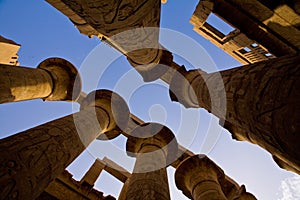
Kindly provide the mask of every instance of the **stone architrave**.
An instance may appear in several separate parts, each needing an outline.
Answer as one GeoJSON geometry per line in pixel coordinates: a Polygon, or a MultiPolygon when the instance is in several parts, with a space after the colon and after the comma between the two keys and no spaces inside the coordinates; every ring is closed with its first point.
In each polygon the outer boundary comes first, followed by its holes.
{"type": "Polygon", "coordinates": [[[129,182],[126,188],[126,195],[125,199],[129,200],[136,199],[145,199],[166,200],[170,199],[169,189],[166,168],[169,164],[175,160],[177,153],[178,145],[173,133],[166,127],[160,124],[152,123],[146,123],[134,129],[130,134],[132,136],[128,138],[126,145],[127,155],[136,157],[136,161],[133,172],[129,180],[129,182]]]}
{"type": "Polygon", "coordinates": [[[94,162],[93,164],[88,170],[85,174],[80,181],[80,182],[82,185],[86,185],[90,187],[90,188],[94,188],[93,187],[96,181],[100,175],[102,171],[105,167],[105,164],[100,160],[97,158],[94,162]]]}
{"type": "Polygon", "coordinates": [[[273,59],[223,71],[208,74],[200,69],[187,71],[183,68],[179,69],[177,73],[173,76],[170,86],[170,96],[173,101],[178,101],[186,107],[198,107],[203,108],[220,118],[220,124],[224,124],[224,128],[230,131],[234,139],[248,141],[258,145],[270,152],[279,166],[283,168],[300,174],[300,153],[299,149],[300,137],[298,133],[300,130],[299,109],[300,111],[300,94],[299,90],[300,80],[300,55],[292,55],[273,59]]]}
{"type": "Polygon", "coordinates": [[[161,65],[168,65],[172,60],[172,55],[161,46],[158,41],[159,37],[159,29],[161,2],[157,0],[123,0],[119,1],[103,0],[95,0],[91,1],[79,0],[48,0],[46,1],[60,11],[69,18],[79,30],[82,33],[91,37],[94,35],[100,37],[105,42],[126,55],[131,65],[136,68],[138,72],[142,75],[145,81],[151,81],[157,79],[169,69],[166,67],[161,67],[161,65]]]}
{"type": "Polygon", "coordinates": [[[67,166],[94,140],[100,135],[116,130],[124,128],[129,118],[129,110],[126,103],[119,95],[107,90],[99,90],[89,94],[84,101],[80,111],[76,113],[35,127],[3,139],[1,139],[0,146],[0,196],[4,199],[16,199],[29,200],[34,199],[40,195],[52,180],[62,173],[67,166]]]}
{"type": "Polygon", "coordinates": [[[76,101],[80,94],[81,90],[81,80],[77,70],[71,63],[63,59],[59,58],[49,58],[39,64],[37,68],[32,68],[12,66],[10,65],[0,64],[0,103],[4,103],[11,102],[41,98],[48,101],[57,101],[61,100],[68,101],[76,101]]]}

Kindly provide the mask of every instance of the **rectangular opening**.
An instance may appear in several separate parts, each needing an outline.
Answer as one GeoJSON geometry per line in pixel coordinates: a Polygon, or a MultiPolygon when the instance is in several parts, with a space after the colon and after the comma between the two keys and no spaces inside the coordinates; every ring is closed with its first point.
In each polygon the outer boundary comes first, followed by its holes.
{"type": "Polygon", "coordinates": [[[272,56],[272,54],[270,53],[266,53],[265,56],[268,57],[272,56]]]}
{"type": "Polygon", "coordinates": [[[243,47],[245,48],[239,50],[239,52],[243,54],[247,53],[251,51],[252,50],[247,47],[243,47]]]}
{"type": "Polygon", "coordinates": [[[258,46],[258,44],[256,43],[254,43],[250,45],[254,48],[258,46]]]}
{"type": "Polygon", "coordinates": [[[107,172],[103,170],[95,183],[94,189],[105,193],[104,194],[105,196],[110,195],[115,196],[113,197],[118,197],[120,193],[123,186],[123,183],[117,179],[107,172]]]}
{"type": "Polygon", "coordinates": [[[227,35],[232,31],[236,29],[230,25],[222,19],[213,13],[211,13],[208,17],[206,21],[209,24],[219,31],[225,35],[227,35]]]}

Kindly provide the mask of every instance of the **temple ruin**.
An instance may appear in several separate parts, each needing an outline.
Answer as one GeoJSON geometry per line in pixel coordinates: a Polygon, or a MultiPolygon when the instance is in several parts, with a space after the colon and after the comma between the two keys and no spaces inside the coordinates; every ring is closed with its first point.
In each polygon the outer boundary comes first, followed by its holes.
{"type": "MultiPolygon", "coordinates": [[[[100,88],[85,95],[82,90],[82,80],[76,67],[71,62],[61,58],[49,58],[37,64],[35,68],[24,66],[17,66],[16,56],[12,56],[9,49],[1,58],[7,57],[8,61],[0,62],[0,104],[37,99],[48,101],[58,101],[77,102],[80,106],[80,111],[1,139],[0,146],[0,199],[45,200],[81,199],[102,200],[160,199],[165,200],[171,199],[167,174],[167,167],[175,167],[175,180],[177,188],[188,198],[196,200],[206,199],[243,200],[255,200],[255,194],[248,193],[245,185],[240,185],[226,174],[221,167],[206,155],[193,153],[177,142],[176,135],[164,124],[145,122],[131,112],[127,103],[122,96],[113,91],[100,88]],[[95,159],[93,164],[80,181],[75,181],[66,169],[94,140],[110,140],[120,135],[126,136],[126,151],[128,156],[135,158],[134,170],[130,172],[109,158],[95,159]],[[104,196],[102,191],[95,190],[94,185],[103,170],[124,184],[119,197],[104,196]]],[[[124,55],[130,64],[142,77],[145,82],[161,79],[169,85],[169,97],[175,103],[180,103],[186,108],[202,108],[218,118],[221,125],[230,132],[233,139],[252,143],[258,145],[271,154],[278,167],[300,174],[300,155],[299,148],[300,138],[297,134],[300,129],[299,117],[300,103],[300,52],[300,5],[293,1],[283,1],[279,4],[266,0],[251,0],[244,3],[238,0],[200,0],[190,20],[195,31],[242,63],[239,67],[212,73],[208,73],[200,69],[190,70],[181,64],[174,61],[172,53],[159,42],[159,36],[161,1],[153,0],[122,0],[118,2],[106,0],[45,0],[52,6],[69,18],[81,33],[91,37],[97,37],[124,55]],[[207,22],[208,16],[213,13],[228,23],[235,29],[226,35],[207,22]]],[[[17,44],[0,36],[0,46],[2,41],[19,48],[17,44]]]]}

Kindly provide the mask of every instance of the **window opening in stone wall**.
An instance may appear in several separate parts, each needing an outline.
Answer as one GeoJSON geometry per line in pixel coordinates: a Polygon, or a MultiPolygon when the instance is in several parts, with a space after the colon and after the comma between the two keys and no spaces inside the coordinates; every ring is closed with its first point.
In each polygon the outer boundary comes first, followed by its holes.
{"type": "Polygon", "coordinates": [[[219,17],[213,13],[210,13],[210,14],[207,19],[206,22],[225,35],[228,35],[231,31],[235,30],[235,28],[219,17]]]}
{"type": "Polygon", "coordinates": [[[102,170],[100,175],[96,181],[94,187],[95,189],[104,193],[104,196],[111,195],[115,197],[118,197],[120,193],[123,186],[123,183],[113,176],[104,170],[102,170]],[[110,184],[107,184],[108,179],[110,184]]]}
{"type": "Polygon", "coordinates": [[[258,44],[257,43],[253,43],[252,45],[251,43],[251,47],[256,48],[254,47],[258,47],[258,44]]]}
{"type": "Polygon", "coordinates": [[[272,54],[270,53],[266,53],[265,56],[268,57],[272,56],[272,54]]]}
{"type": "Polygon", "coordinates": [[[247,53],[251,51],[252,50],[247,47],[243,47],[245,48],[239,50],[239,52],[243,54],[247,53]]]}

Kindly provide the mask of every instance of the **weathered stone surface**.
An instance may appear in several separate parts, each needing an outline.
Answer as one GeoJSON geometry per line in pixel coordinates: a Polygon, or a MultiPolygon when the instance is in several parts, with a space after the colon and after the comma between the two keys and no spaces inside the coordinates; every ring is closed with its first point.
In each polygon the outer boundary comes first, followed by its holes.
{"type": "MultiPolygon", "coordinates": [[[[103,133],[97,139],[103,140],[107,140],[115,138],[119,135],[127,128],[129,119],[130,112],[126,102],[123,98],[116,93],[106,89],[98,90],[89,93],[81,103],[81,110],[85,110],[89,109],[94,114],[94,118],[99,120],[100,123],[104,117],[92,110],[98,108],[104,109],[106,114],[110,118],[104,124],[100,124],[101,129],[103,133]]],[[[77,122],[80,123],[80,121],[77,122]]]]}
{"type": "Polygon", "coordinates": [[[83,185],[87,185],[91,187],[93,187],[100,174],[104,168],[105,166],[105,164],[103,163],[97,158],[94,162],[93,164],[85,174],[80,181],[81,184],[83,185]]]}
{"type": "Polygon", "coordinates": [[[193,14],[190,21],[194,26],[194,30],[230,55],[235,58],[243,64],[248,64],[258,62],[280,56],[295,54],[300,52],[300,41],[299,43],[300,31],[299,27],[300,21],[300,16],[297,10],[298,5],[292,1],[280,1],[250,0],[246,2],[238,0],[201,0],[193,14]],[[225,35],[212,24],[205,21],[212,12],[236,29],[225,35]]]}
{"type": "Polygon", "coordinates": [[[73,179],[71,174],[67,171],[65,169],[65,171],[53,180],[48,186],[45,190],[37,199],[38,200],[49,199],[64,200],[68,199],[81,200],[114,200],[115,198],[111,196],[104,197],[102,192],[99,191],[89,186],[77,181],[73,179]]]}
{"type": "Polygon", "coordinates": [[[18,59],[18,55],[17,53],[20,48],[20,46],[22,45],[18,44],[12,40],[5,38],[4,37],[0,35],[0,63],[3,64],[14,65],[18,66],[20,64],[17,59],[18,59]]]}
{"type": "Polygon", "coordinates": [[[0,64],[0,77],[1,75],[0,82],[0,103],[5,103],[31,99],[42,98],[46,97],[50,95],[52,91],[53,85],[52,79],[49,73],[41,69],[37,69],[21,67],[0,64]]]}
{"type": "Polygon", "coordinates": [[[39,196],[52,180],[56,177],[95,139],[100,135],[118,128],[116,121],[122,124],[130,117],[123,112],[124,108],[119,112],[114,110],[117,108],[114,103],[122,101],[120,96],[106,90],[102,91],[100,90],[90,94],[98,94],[102,99],[92,100],[91,95],[87,97],[84,108],[79,112],[47,123],[11,136],[1,140],[0,147],[0,196],[6,199],[33,199],[39,196]],[[115,120],[113,113],[117,113],[122,115],[115,120]],[[111,99],[118,99],[119,101],[114,101],[111,99]]]}
{"type": "Polygon", "coordinates": [[[60,58],[49,58],[44,61],[39,65],[37,69],[24,67],[19,67],[8,65],[0,64],[0,103],[4,103],[11,102],[41,98],[45,100],[54,101],[62,100],[69,101],[74,101],[78,98],[81,91],[81,80],[79,75],[76,69],[72,64],[65,60],[60,58]]]}
{"type": "Polygon", "coordinates": [[[227,199],[222,191],[221,185],[225,182],[225,175],[222,169],[220,168],[204,155],[195,155],[195,156],[188,158],[181,163],[176,170],[175,175],[175,182],[178,189],[182,190],[183,194],[192,199],[197,200],[205,199],[220,200],[227,200],[227,199]]]}
{"type": "Polygon", "coordinates": [[[182,162],[177,168],[175,174],[175,181],[177,188],[181,190],[183,194],[192,199],[197,200],[207,199],[214,200],[241,199],[248,200],[255,200],[256,198],[251,194],[246,191],[244,186],[240,187],[232,181],[224,174],[223,170],[207,157],[204,155],[196,155],[189,157],[182,162]],[[234,189],[228,188],[229,184],[227,183],[230,182],[234,185],[234,189]]]}
{"type": "Polygon", "coordinates": [[[300,72],[299,68],[300,58],[299,54],[294,56],[287,56],[245,66],[214,73],[208,74],[200,70],[194,70],[188,71],[180,70],[178,74],[174,76],[170,86],[171,98],[180,102],[187,107],[200,107],[204,108],[221,119],[221,125],[223,120],[225,120],[224,127],[232,133],[233,138],[240,140],[245,140],[258,145],[265,149],[282,162],[281,166],[288,170],[300,173],[300,155],[298,150],[298,146],[300,139],[298,133],[300,129],[299,116],[295,110],[300,110],[300,93],[298,89],[300,72]],[[286,166],[290,166],[289,170],[286,166]]]}
{"type": "Polygon", "coordinates": [[[170,198],[166,168],[168,166],[168,162],[176,157],[177,153],[177,147],[178,145],[172,132],[166,127],[159,124],[151,123],[146,123],[134,129],[131,133],[131,137],[128,138],[126,145],[127,154],[136,157],[136,161],[134,169],[126,189],[126,195],[125,199],[143,199],[156,200],[160,199],[169,200],[170,198]]]}
{"type": "Polygon", "coordinates": [[[82,121],[80,126],[85,129],[85,133],[93,138],[97,137],[99,133],[98,124],[94,124],[95,120],[90,121],[91,116],[89,112],[83,110],[83,112],[72,115],[50,122],[6,138],[2,139],[0,147],[1,153],[0,162],[1,160],[1,174],[0,179],[1,187],[1,196],[5,199],[34,199],[47,187],[49,183],[65,169],[85,148],[77,132],[77,127],[75,126],[73,118],[77,118],[82,121]]]}
{"type": "Polygon", "coordinates": [[[120,1],[98,0],[91,1],[75,0],[68,1],[64,0],[47,0],[47,2],[69,17],[72,22],[76,25],[80,32],[89,36],[95,35],[103,39],[103,41],[115,48],[127,56],[128,60],[137,70],[143,77],[145,81],[151,81],[156,79],[163,75],[169,69],[166,67],[162,67],[159,65],[169,65],[172,59],[171,53],[165,50],[158,42],[159,34],[160,10],[161,5],[160,1],[154,0],[137,0],[133,1],[125,0],[120,1]]]}
{"type": "Polygon", "coordinates": [[[75,101],[79,98],[81,91],[81,79],[77,70],[71,63],[66,60],[59,58],[48,58],[39,64],[37,68],[42,69],[46,71],[50,74],[53,81],[53,86],[52,91],[50,95],[44,98],[44,100],[51,101],[56,101],[60,100],[71,101],[71,100],[75,101]]]}

